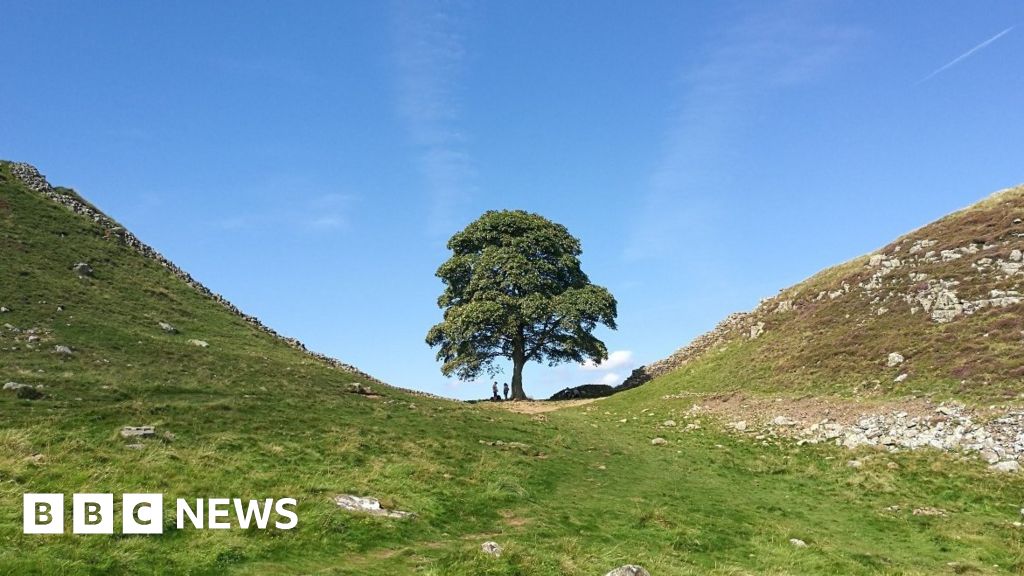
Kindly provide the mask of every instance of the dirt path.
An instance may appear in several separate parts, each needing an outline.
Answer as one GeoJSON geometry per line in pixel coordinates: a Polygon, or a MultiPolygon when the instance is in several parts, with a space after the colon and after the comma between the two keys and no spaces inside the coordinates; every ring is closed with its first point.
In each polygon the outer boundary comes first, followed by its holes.
{"type": "Polygon", "coordinates": [[[538,414],[588,404],[603,399],[601,398],[594,398],[590,399],[584,399],[560,401],[517,401],[495,402],[481,402],[476,405],[493,409],[502,409],[514,412],[526,414],[538,414]]]}

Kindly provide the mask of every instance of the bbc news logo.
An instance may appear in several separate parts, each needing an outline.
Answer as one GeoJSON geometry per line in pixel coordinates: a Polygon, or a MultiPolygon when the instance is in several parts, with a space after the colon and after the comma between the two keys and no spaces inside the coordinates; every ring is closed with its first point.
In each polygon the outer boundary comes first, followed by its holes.
{"type": "MultiPolygon", "coordinates": [[[[274,518],[273,527],[288,531],[297,525],[298,517],[294,510],[297,503],[293,498],[250,500],[221,498],[197,499],[193,502],[179,497],[175,502],[176,529],[182,529],[189,525],[197,529],[268,528],[274,518]]],[[[71,517],[72,534],[113,534],[115,530],[115,513],[114,495],[107,493],[72,494],[71,517]]],[[[126,493],[121,496],[121,534],[162,534],[164,529],[163,514],[164,494],[126,493]]],[[[23,497],[23,533],[28,534],[63,534],[65,530],[65,494],[25,493],[23,497]]]]}

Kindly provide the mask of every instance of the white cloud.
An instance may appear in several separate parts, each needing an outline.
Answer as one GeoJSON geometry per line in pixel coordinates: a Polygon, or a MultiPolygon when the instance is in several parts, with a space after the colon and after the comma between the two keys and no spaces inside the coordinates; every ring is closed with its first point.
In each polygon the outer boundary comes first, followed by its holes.
{"type": "Polygon", "coordinates": [[[676,109],[668,113],[663,152],[650,176],[627,237],[625,257],[632,261],[678,256],[678,247],[699,244],[716,229],[716,222],[727,215],[715,192],[729,186],[738,142],[742,142],[747,124],[755,117],[762,98],[783,90],[791,90],[814,81],[834,66],[861,36],[860,30],[828,24],[802,4],[783,4],[768,11],[754,12],[721,32],[707,48],[704,60],[682,78],[676,109]]]}
{"type": "Polygon", "coordinates": [[[429,228],[432,234],[448,233],[458,210],[469,198],[473,190],[474,167],[467,145],[469,138],[461,127],[459,97],[462,71],[465,61],[463,7],[442,1],[425,3],[403,2],[399,4],[396,29],[398,41],[397,54],[400,97],[399,109],[416,149],[416,162],[430,196],[429,228]]]}
{"type": "Polygon", "coordinates": [[[613,386],[620,384],[623,381],[620,375],[614,372],[609,372],[600,378],[599,382],[597,383],[613,386]]]}
{"type": "Polygon", "coordinates": [[[587,361],[582,365],[582,369],[588,371],[608,371],[622,368],[633,364],[634,355],[632,351],[626,350],[618,350],[609,353],[609,358],[597,365],[591,361],[587,361]]]}

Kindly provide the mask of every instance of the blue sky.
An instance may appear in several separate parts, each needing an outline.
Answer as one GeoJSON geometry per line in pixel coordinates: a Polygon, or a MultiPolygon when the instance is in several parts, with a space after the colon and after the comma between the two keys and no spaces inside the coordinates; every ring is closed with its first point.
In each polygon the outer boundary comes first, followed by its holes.
{"type": "Polygon", "coordinates": [[[72,186],[207,285],[280,331],[396,384],[462,398],[485,396],[488,386],[443,379],[423,336],[441,316],[434,301],[442,288],[433,271],[447,256],[446,239],[486,209],[523,208],[564,224],[583,241],[585,271],[619,300],[619,330],[600,332],[614,356],[604,367],[527,367],[526,392],[539,397],[581,382],[620,382],[632,367],[663,357],[724,318],[824,268],[864,253],[998,189],[1023,182],[1024,6],[1017,2],[531,2],[105,2],[101,3],[11,2],[0,0],[0,157],[34,163],[55,183],[72,186]]]}

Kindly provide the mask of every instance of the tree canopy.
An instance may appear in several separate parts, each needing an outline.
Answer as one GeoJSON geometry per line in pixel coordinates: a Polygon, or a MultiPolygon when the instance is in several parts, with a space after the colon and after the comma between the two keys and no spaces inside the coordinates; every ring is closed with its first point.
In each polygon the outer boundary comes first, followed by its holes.
{"type": "Polygon", "coordinates": [[[580,264],[581,244],[566,228],[539,215],[520,210],[487,212],[452,237],[447,244],[453,255],[436,271],[445,288],[437,303],[444,311],[443,321],[429,329],[425,342],[438,349],[437,356],[443,374],[470,381],[485,372],[492,375],[500,371],[496,359],[507,358],[513,363],[512,399],[525,399],[521,373],[525,364],[532,361],[553,365],[564,362],[602,361],[607,358],[606,345],[592,334],[598,323],[616,329],[617,303],[609,291],[590,282],[580,264]]]}

